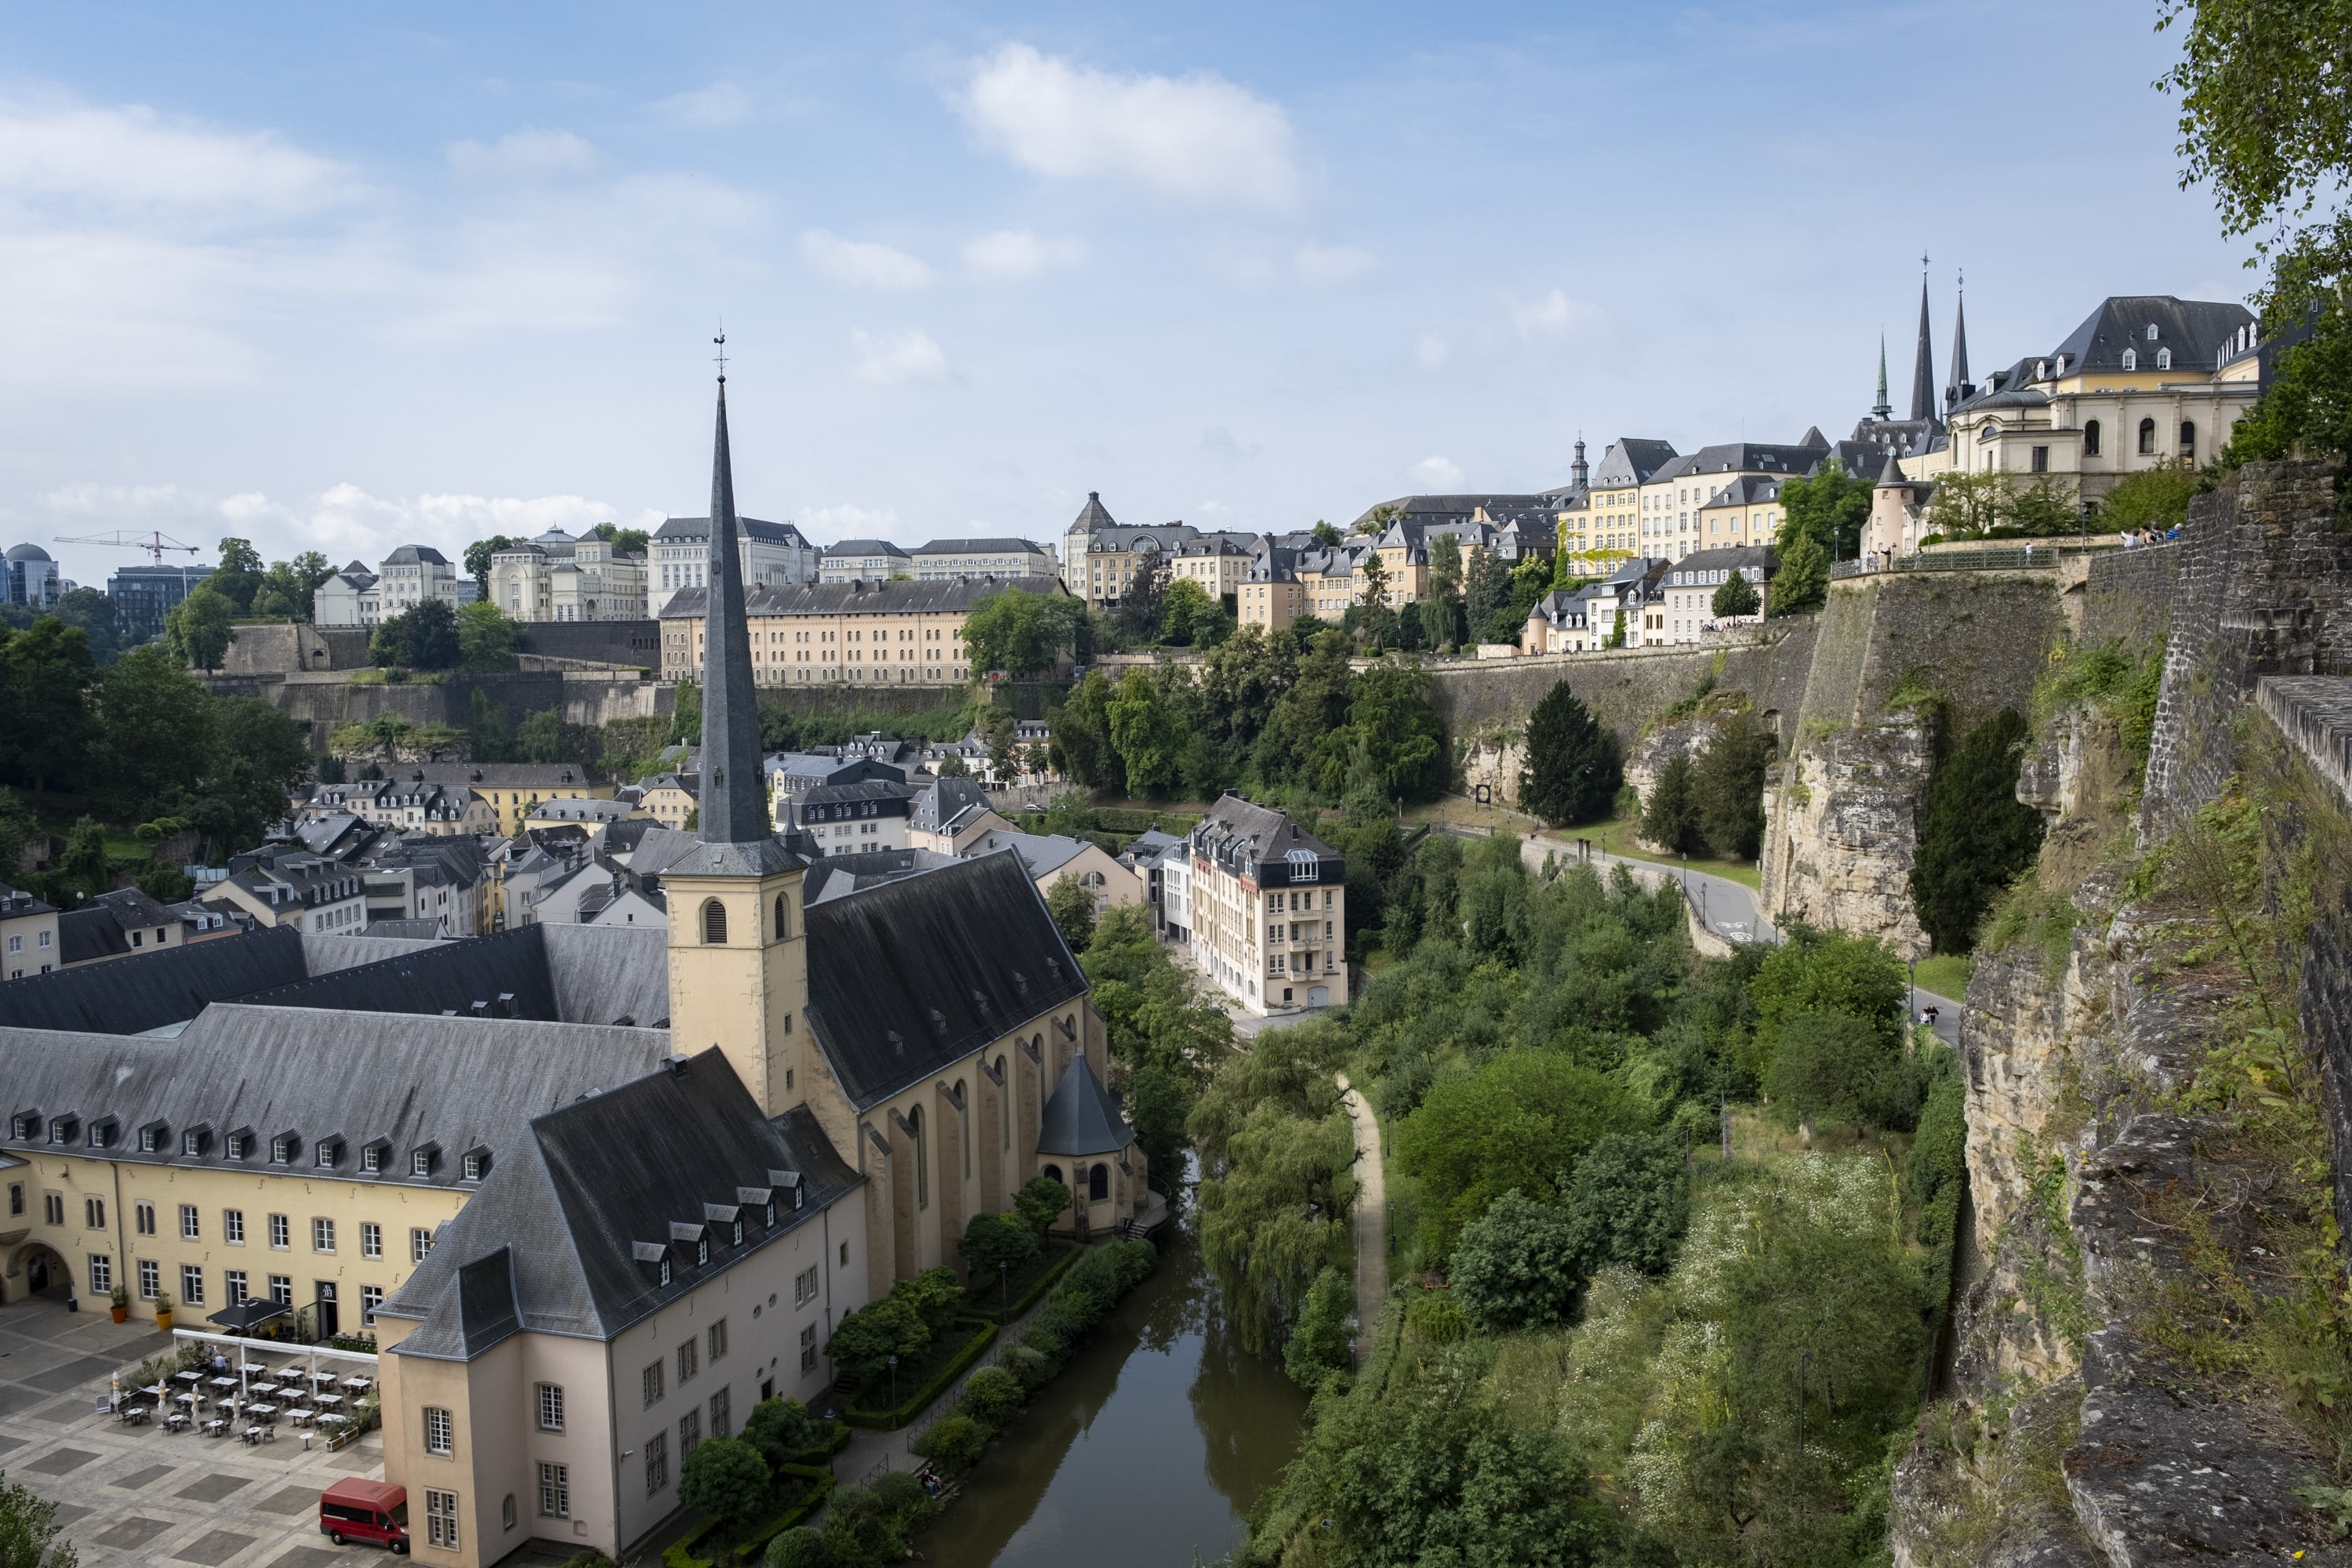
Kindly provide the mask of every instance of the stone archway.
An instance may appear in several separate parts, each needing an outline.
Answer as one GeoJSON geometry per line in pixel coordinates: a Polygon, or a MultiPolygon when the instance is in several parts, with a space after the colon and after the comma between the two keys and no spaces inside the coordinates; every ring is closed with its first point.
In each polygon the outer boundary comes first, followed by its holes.
{"type": "Polygon", "coordinates": [[[27,1241],[16,1248],[7,1258],[5,1279],[0,1279],[0,1301],[12,1304],[40,1297],[61,1300],[72,1290],[73,1276],[67,1259],[52,1247],[41,1241],[27,1241]]]}

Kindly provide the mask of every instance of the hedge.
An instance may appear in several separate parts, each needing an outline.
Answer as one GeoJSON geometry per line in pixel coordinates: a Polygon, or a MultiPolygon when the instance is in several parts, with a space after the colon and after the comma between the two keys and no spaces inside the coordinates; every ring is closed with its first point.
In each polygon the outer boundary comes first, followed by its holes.
{"type": "MultiPolygon", "coordinates": [[[[732,1562],[752,1563],[761,1561],[770,1540],[805,1521],[824,1503],[836,1484],[835,1478],[824,1468],[788,1463],[777,1468],[777,1474],[793,1476],[813,1482],[810,1495],[762,1525],[730,1554],[732,1562]]],[[[719,1568],[720,1558],[698,1556],[694,1550],[720,1529],[719,1521],[709,1520],[664,1551],[662,1560],[665,1568],[719,1568]]],[[[841,1434],[845,1442],[848,1434],[845,1428],[841,1434]]]]}
{"type": "Polygon", "coordinates": [[[1061,1258],[1051,1265],[1026,1287],[1022,1296],[1013,1299],[1008,1307],[986,1310],[985,1315],[994,1318],[1000,1324],[1018,1321],[1086,1252],[1085,1247],[1071,1244],[1061,1258]]]}
{"type": "Polygon", "coordinates": [[[980,1329],[967,1344],[923,1386],[891,1410],[864,1410],[854,1407],[844,1410],[842,1418],[847,1425],[876,1430],[895,1430],[906,1424],[946,1391],[993,1342],[998,1333],[998,1324],[982,1319],[959,1318],[958,1324],[980,1329]]]}

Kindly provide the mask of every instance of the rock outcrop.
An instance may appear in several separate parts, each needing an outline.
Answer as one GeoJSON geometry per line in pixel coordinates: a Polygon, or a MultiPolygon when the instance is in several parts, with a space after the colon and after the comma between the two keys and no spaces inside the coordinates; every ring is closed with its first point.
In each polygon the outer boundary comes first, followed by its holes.
{"type": "Polygon", "coordinates": [[[1796,751],[1769,772],[1765,792],[1766,829],[1760,868],[1765,906],[1777,924],[1792,921],[1885,938],[1907,956],[1927,957],[1930,947],[1913,908],[1908,879],[1917,852],[1917,816],[1934,771],[1936,742],[1933,711],[1904,707],[1866,720],[1853,727],[1801,739],[1796,751]]]}

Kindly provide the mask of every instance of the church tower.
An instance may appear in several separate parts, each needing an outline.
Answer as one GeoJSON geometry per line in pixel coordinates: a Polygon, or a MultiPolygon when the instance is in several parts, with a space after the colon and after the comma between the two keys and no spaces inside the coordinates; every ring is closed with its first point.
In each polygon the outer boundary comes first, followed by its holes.
{"type": "Polygon", "coordinates": [[[1910,421],[1922,422],[1936,417],[1936,407],[1929,319],[1928,282],[1927,269],[1927,258],[1923,255],[1922,292],[1917,331],[1913,387],[1909,415],[1910,421]]]}
{"type": "Polygon", "coordinates": [[[703,720],[698,846],[666,872],[671,1037],[677,1052],[720,1048],[766,1115],[776,1116],[805,1097],[802,1015],[807,1001],[806,950],[801,904],[804,860],[778,839],[770,822],[760,747],[738,522],[733,496],[722,359],[718,395],[702,658],[703,720]]]}

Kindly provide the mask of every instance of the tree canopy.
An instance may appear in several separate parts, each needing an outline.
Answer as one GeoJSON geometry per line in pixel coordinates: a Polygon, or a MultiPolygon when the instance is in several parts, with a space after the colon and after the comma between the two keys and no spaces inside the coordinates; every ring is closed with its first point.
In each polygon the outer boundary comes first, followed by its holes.
{"type": "Polygon", "coordinates": [[[1622,784],[1622,752],[1615,739],[1593,717],[1563,680],[1539,700],[1530,715],[1527,731],[1527,765],[1522,773],[1520,790],[1521,806],[1554,826],[1570,826],[1606,818],[1622,784]]]}

